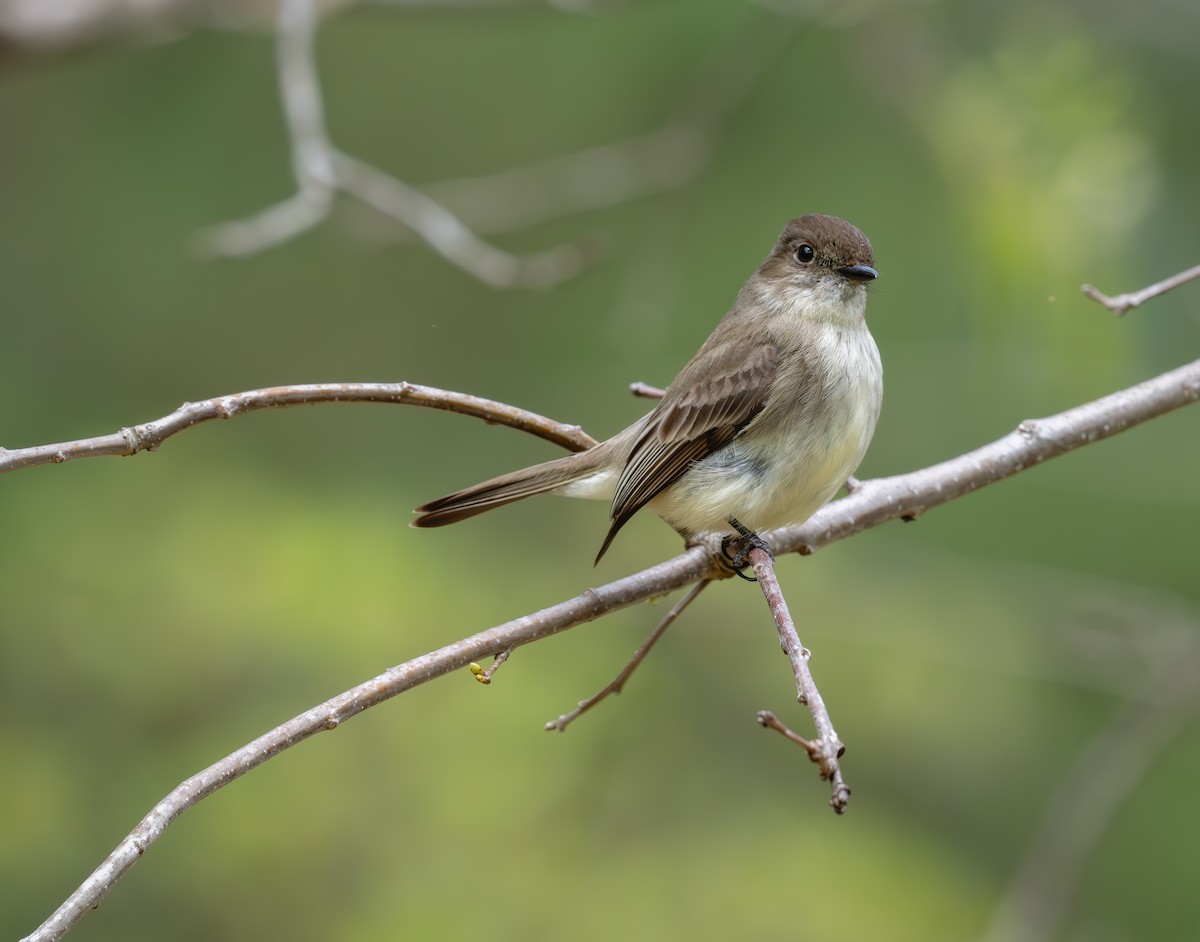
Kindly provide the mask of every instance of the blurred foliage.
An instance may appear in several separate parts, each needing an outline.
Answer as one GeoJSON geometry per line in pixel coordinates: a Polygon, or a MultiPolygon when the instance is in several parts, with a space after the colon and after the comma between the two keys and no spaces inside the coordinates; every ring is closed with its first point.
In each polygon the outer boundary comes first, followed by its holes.
{"type": "MultiPolygon", "coordinates": [[[[863,477],[926,466],[1003,434],[1024,417],[1050,414],[1196,357],[1200,342],[1195,286],[1116,320],[1077,293],[1084,280],[1118,294],[1195,264],[1200,251],[1195,121],[1197,8],[1179,3],[965,3],[747,4],[730,0],[631,0],[579,16],[530,4],[467,10],[356,8],[327,20],[318,47],[331,129],[340,146],[413,183],[479,174],[655,130],[717,69],[733,75],[761,67],[747,35],[791,31],[749,96],[714,126],[710,163],[689,187],[498,237],[515,251],[597,234],[608,248],[603,264],[553,292],[495,292],[471,281],[362,207],[342,205],[328,225],[277,250],[237,263],[203,262],[185,251],[201,226],[254,212],[290,192],[289,160],[267,33],[201,32],[46,56],[5,49],[0,67],[0,281],[5,287],[0,439],[9,448],[98,434],[165,414],[181,401],[285,382],[409,379],[507,400],[608,435],[640,413],[625,384],[668,381],[710,329],[789,216],[814,210],[846,216],[872,236],[881,277],[869,312],[888,375],[885,413],[863,477]]],[[[780,567],[847,753],[852,809],[836,820],[808,761],[752,721],[760,707],[787,713],[792,682],[755,589],[729,582],[710,590],[669,634],[624,693],[557,737],[539,728],[611,677],[668,604],[637,609],[517,652],[489,689],[454,677],[423,687],[273,761],[184,816],[72,939],[662,938],[967,939],[983,935],[1065,772],[1131,701],[1182,714],[1181,732],[1143,769],[1083,866],[1052,939],[1176,939],[1200,921],[1193,881],[1200,743],[1194,702],[1170,700],[1170,668],[1197,673],[1200,410],[1185,410],[935,511],[780,567]]],[[[657,520],[635,520],[593,573],[604,508],[544,498],[438,532],[407,529],[409,508],[446,490],[554,453],[542,442],[449,415],[357,405],[254,414],[187,432],[153,455],[40,468],[5,476],[0,494],[0,751],[5,938],[31,931],[170,787],[278,722],[397,662],[662,558],[677,542],[657,520]]]]}

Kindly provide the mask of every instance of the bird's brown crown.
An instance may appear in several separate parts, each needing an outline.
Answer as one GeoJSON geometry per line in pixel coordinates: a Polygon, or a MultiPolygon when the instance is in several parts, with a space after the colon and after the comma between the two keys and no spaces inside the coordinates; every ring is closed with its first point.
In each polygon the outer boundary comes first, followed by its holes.
{"type": "Polygon", "coordinates": [[[857,227],[838,217],[816,214],[810,214],[795,218],[785,226],[775,247],[763,267],[771,269],[773,261],[784,262],[790,267],[798,263],[816,265],[835,270],[855,266],[873,267],[873,252],[869,240],[857,227]],[[805,246],[812,251],[812,258],[805,263],[805,246]]]}

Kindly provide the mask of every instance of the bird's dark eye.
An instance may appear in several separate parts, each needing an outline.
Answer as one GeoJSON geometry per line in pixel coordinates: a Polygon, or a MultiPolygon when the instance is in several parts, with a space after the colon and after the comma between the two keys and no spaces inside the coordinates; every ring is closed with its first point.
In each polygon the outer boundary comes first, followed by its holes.
{"type": "Polygon", "coordinates": [[[803,264],[809,264],[813,259],[815,254],[813,248],[807,244],[801,244],[796,251],[796,257],[799,262],[803,264]]]}

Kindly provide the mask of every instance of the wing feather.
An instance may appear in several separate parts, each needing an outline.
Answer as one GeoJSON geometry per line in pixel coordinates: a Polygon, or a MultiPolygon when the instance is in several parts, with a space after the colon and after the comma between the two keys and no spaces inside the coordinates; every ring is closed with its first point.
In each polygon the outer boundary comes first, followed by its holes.
{"type": "Polygon", "coordinates": [[[611,510],[612,524],[596,560],[602,556],[615,535],[633,514],[679,478],[694,463],[729,444],[764,407],[780,362],[779,348],[771,344],[761,344],[748,349],[735,338],[714,337],[681,372],[666,393],[658,408],[649,416],[638,440],[634,443],[615,490],[611,510]]]}

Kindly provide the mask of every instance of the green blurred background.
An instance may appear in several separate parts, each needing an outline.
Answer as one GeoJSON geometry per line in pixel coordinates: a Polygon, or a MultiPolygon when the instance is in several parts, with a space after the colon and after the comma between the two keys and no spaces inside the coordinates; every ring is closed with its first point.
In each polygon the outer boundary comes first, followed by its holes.
{"type": "MultiPolygon", "coordinates": [[[[1170,2],[844,3],[629,0],[574,13],[533,3],[462,9],[356,6],[323,22],[318,52],[331,133],[341,147],[414,184],[479,176],[699,119],[708,145],[680,186],[493,236],[513,252],[593,237],[606,252],[584,275],[550,291],[493,291],[462,274],[367,208],[343,201],[326,225],[277,249],[238,262],[202,260],[187,250],[203,227],[261,210],[293,187],[269,26],[131,33],[40,51],[12,36],[0,53],[1,442],[9,448],[91,436],[161,416],[185,401],[286,382],[411,380],[510,401],[607,436],[641,413],[627,382],[666,383],[717,321],[788,217],[811,210],[846,216],[873,239],[880,276],[868,314],[886,366],[885,412],[861,477],[918,469],[1200,355],[1195,285],[1117,320],[1077,292],[1085,280],[1118,294],[1194,265],[1200,255],[1197,6],[1170,2]]],[[[902,524],[893,524],[781,566],[781,576],[841,737],[854,801],[841,819],[803,754],[753,723],[764,707],[807,729],[758,590],[731,580],[703,595],[620,696],[556,736],[540,727],[612,677],[666,607],[639,607],[519,651],[486,689],[465,674],[424,686],[278,758],[183,816],[72,939],[982,939],[1181,939],[1200,931],[1197,871],[1200,410],[1189,408],[902,524]]],[[[30,932],[177,782],[281,721],[390,665],[674,554],[678,539],[654,518],[633,521],[595,572],[590,562],[606,524],[602,506],[544,498],[436,532],[406,527],[412,506],[480,477],[555,455],[549,444],[460,417],[413,409],[342,405],[255,414],[189,431],[151,455],[24,470],[0,481],[0,936],[30,932]]],[[[502,189],[461,210],[468,221],[515,212],[502,189]]]]}

